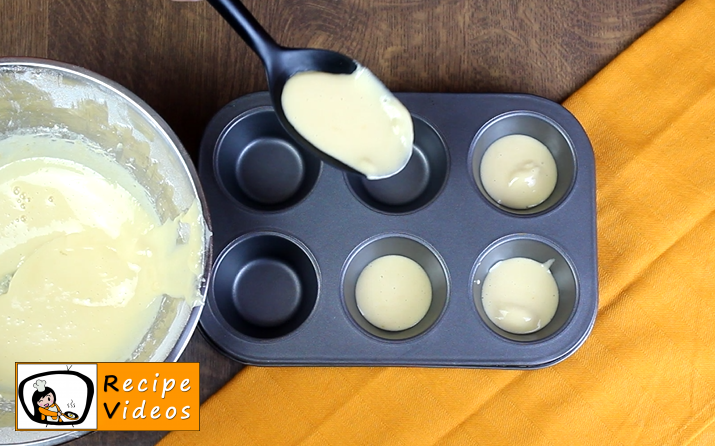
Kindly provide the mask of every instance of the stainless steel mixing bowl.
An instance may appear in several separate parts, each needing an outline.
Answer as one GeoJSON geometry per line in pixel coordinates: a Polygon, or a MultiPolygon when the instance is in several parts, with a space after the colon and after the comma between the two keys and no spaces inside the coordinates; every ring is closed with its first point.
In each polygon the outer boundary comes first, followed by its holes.
{"type": "MultiPolygon", "coordinates": [[[[135,95],[116,83],[82,68],[54,61],[28,58],[0,58],[0,140],[16,134],[48,133],[67,138],[80,136],[102,147],[110,157],[127,169],[146,190],[162,220],[173,219],[189,208],[197,200],[204,220],[196,223],[203,226],[202,254],[203,276],[198,282],[193,302],[164,297],[159,315],[141,345],[132,356],[132,361],[176,361],[183,351],[194,331],[202,309],[205,295],[205,281],[211,266],[211,236],[208,210],[197,175],[190,159],[177,137],[157,113],[135,95]]],[[[17,432],[7,424],[14,423],[14,401],[0,398],[0,444],[22,444],[45,445],[59,444],[80,436],[82,432],[17,432]]],[[[0,166],[9,160],[0,153],[0,166]]]]}

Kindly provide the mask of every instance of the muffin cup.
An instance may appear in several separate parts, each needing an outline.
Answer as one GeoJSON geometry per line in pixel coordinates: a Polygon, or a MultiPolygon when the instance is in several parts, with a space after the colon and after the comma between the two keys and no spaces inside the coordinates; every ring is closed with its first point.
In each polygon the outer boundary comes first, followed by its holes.
{"type": "Polygon", "coordinates": [[[412,236],[404,234],[384,234],[369,239],[358,246],[349,256],[343,269],[342,280],[342,293],[345,307],[353,321],[367,333],[382,339],[399,341],[415,337],[425,332],[436,323],[447,304],[449,293],[449,279],[445,263],[436,251],[424,241],[412,236]],[[363,315],[358,307],[355,293],[357,281],[364,268],[375,259],[388,255],[398,255],[406,257],[414,261],[421,266],[429,278],[432,289],[432,301],[424,317],[414,326],[401,331],[389,331],[381,329],[371,324],[363,315]]]}
{"type": "Polygon", "coordinates": [[[214,167],[217,179],[225,194],[237,202],[251,209],[261,211],[280,211],[291,207],[298,203],[308,195],[316,184],[321,168],[321,163],[319,159],[307,153],[291,139],[281,125],[272,107],[257,107],[239,116],[225,128],[216,145],[214,167]]]}
{"type": "Polygon", "coordinates": [[[278,338],[292,333],[308,319],[318,301],[319,289],[319,276],[316,262],[305,246],[296,239],[276,232],[257,232],[241,237],[228,245],[218,257],[211,280],[209,294],[220,314],[229,326],[243,335],[260,339],[278,338]]]}
{"type": "Polygon", "coordinates": [[[526,234],[515,234],[500,239],[489,245],[479,257],[472,272],[472,294],[476,309],[483,322],[496,333],[508,339],[521,342],[531,342],[540,341],[554,335],[568,323],[578,303],[578,283],[572,263],[567,258],[562,249],[546,239],[538,236],[526,234]],[[554,260],[549,269],[556,282],[559,292],[558,305],[555,313],[551,321],[538,331],[526,334],[515,334],[502,329],[492,322],[485,312],[482,300],[482,286],[491,268],[498,262],[517,257],[521,257],[531,259],[541,263],[554,260]]]}
{"type": "Polygon", "coordinates": [[[345,174],[350,188],[357,198],[367,206],[377,211],[392,214],[403,214],[416,211],[426,206],[439,195],[446,181],[449,168],[449,160],[447,148],[443,140],[433,127],[421,118],[413,116],[414,135],[413,154],[404,169],[394,176],[380,180],[369,180],[358,174],[345,174]]]}
{"type": "Polygon", "coordinates": [[[528,111],[516,111],[503,114],[492,119],[481,128],[475,137],[469,153],[470,171],[472,179],[484,198],[498,209],[512,214],[528,216],[543,213],[557,206],[569,193],[574,183],[577,169],[573,144],[563,129],[551,119],[539,113],[528,111]],[[489,195],[485,188],[480,175],[480,168],[483,157],[488,148],[496,141],[501,138],[510,135],[525,135],[536,139],[546,146],[552,155],[556,164],[557,174],[557,180],[554,189],[547,199],[535,206],[525,209],[517,209],[502,205],[489,195]]]}

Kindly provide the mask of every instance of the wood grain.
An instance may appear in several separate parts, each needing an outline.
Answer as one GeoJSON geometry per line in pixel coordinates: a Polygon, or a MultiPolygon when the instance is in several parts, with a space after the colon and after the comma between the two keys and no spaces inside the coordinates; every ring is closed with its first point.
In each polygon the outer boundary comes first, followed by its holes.
{"type": "Polygon", "coordinates": [[[50,0],[36,0],[16,1],[0,0],[0,56],[16,56],[45,57],[47,53],[47,46],[49,31],[48,16],[48,7],[50,0]]]}
{"type": "MultiPolygon", "coordinates": [[[[561,102],[641,34],[674,8],[682,0],[477,0],[372,0],[289,0],[244,2],[283,45],[320,47],[345,52],[368,66],[394,91],[492,92],[497,91],[534,93],[561,102]]],[[[139,95],[166,119],[194,156],[204,127],[219,107],[242,94],[267,88],[260,62],[206,2],[172,2],[168,0],[118,1],[42,0],[0,0],[0,55],[48,57],[80,65],[118,81],[139,95]]]]}
{"type": "MultiPolygon", "coordinates": [[[[626,47],[679,4],[680,0],[249,0],[244,2],[277,40],[287,46],[328,48],[349,54],[373,70],[394,91],[483,92],[526,92],[561,101],[582,85],[626,47]]],[[[163,116],[195,158],[203,130],[210,119],[224,104],[241,95],[266,88],[263,70],[257,59],[207,2],[173,2],[169,0],[0,0],[0,56],[28,56],[52,58],[88,68],[127,86],[163,116]]],[[[219,355],[197,332],[181,360],[201,363],[201,396],[205,399],[236,373],[241,366],[219,355]]],[[[76,445],[154,444],[164,432],[125,433],[100,432],[79,439],[76,445]]]]}

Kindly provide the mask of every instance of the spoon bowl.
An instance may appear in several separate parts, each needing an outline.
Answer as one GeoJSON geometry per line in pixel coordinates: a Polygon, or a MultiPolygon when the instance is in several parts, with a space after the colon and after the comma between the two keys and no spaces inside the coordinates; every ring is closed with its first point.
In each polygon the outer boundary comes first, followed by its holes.
{"type": "MultiPolygon", "coordinates": [[[[358,62],[347,56],[330,50],[290,48],[279,45],[264,29],[241,2],[237,0],[207,0],[211,4],[260,58],[266,70],[269,92],[277,117],[288,134],[299,144],[323,161],[343,171],[364,176],[364,174],[319,149],[299,133],[289,121],[282,106],[282,96],[285,85],[291,77],[300,72],[311,71],[348,75],[354,73],[359,66],[358,62]]],[[[400,171],[387,175],[367,178],[373,180],[390,177],[400,171]]]]}
{"type": "Polygon", "coordinates": [[[281,124],[295,141],[323,161],[345,171],[362,175],[361,173],[317,148],[297,131],[287,118],[282,103],[282,96],[284,88],[289,78],[299,72],[308,71],[317,71],[335,74],[351,74],[357,69],[358,65],[354,60],[342,54],[328,50],[314,49],[299,49],[287,48],[276,45],[279,50],[272,54],[273,58],[269,63],[264,62],[266,69],[269,86],[269,93],[276,114],[281,124]]]}

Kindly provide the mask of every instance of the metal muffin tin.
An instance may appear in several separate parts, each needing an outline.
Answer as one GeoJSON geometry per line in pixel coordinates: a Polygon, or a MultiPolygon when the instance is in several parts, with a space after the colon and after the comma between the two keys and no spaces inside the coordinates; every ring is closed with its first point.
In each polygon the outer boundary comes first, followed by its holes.
{"type": "Polygon", "coordinates": [[[408,166],[393,178],[372,182],[330,167],[304,151],[286,135],[275,116],[267,93],[254,93],[231,102],[212,119],[202,141],[199,168],[212,219],[217,256],[210,279],[207,301],[200,323],[203,334],[226,355],[245,363],[261,365],[355,365],[505,368],[538,368],[555,364],[572,354],[585,340],[592,328],[598,307],[594,159],[590,142],[577,120],[560,105],[536,96],[509,94],[402,93],[396,95],[411,112],[415,126],[415,150],[408,166]],[[512,257],[527,257],[542,262],[554,259],[551,270],[559,288],[559,306],[552,322],[536,333],[516,335],[501,330],[487,319],[481,304],[481,283],[494,263],[512,257]],[[423,321],[402,332],[388,332],[372,326],[361,314],[355,302],[355,283],[362,269],[373,259],[390,254],[405,255],[423,266],[432,283],[433,301],[423,321]],[[480,157],[493,141],[509,134],[524,134],[537,138],[549,148],[557,162],[558,178],[555,190],[543,204],[527,210],[512,210],[501,206],[485,194],[479,176],[480,157]]]}

